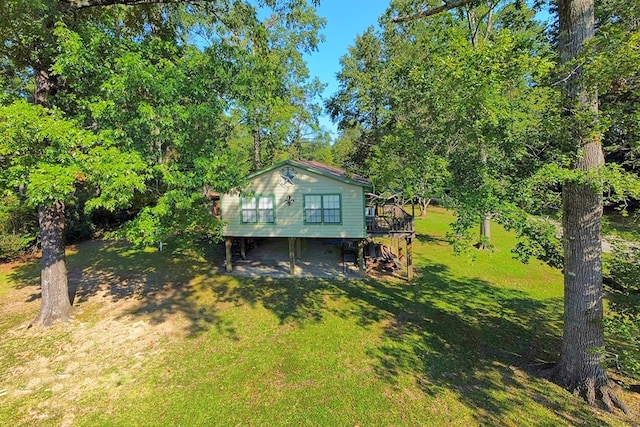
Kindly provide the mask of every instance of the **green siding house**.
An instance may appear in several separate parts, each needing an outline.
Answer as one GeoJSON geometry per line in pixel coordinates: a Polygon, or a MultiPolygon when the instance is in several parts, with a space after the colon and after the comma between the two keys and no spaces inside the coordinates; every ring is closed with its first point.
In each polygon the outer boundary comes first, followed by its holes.
{"type": "Polygon", "coordinates": [[[366,204],[365,191],[371,187],[371,183],[365,178],[357,176],[349,176],[342,170],[312,161],[295,161],[289,160],[277,164],[247,177],[247,183],[242,192],[224,195],[221,200],[221,217],[225,222],[224,235],[236,237],[294,237],[317,238],[366,238],[365,208],[366,204]]]}
{"type": "MultiPolygon", "coordinates": [[[[338,239],[357,243],[359,264],[362,270],[363,263],[362,244],[365,238],[372,236],[372,227],[380,232],[380,221],[373,213],[372,208],[367,208],[366,194],[371,191],[371,182],[362,176],[347,174],[344,170],[313,161],[299,161],[287,160],[248,176],[243,189],[221,196],[220,213],[225,225],[223,229],[226,245],[226,269],[232,271],[231,248],[233,240],[239,241],[244,252],[245,238],[289,238],[290,273],[294,273],[296,252],[300,253],[300,240],[309,238],[338,239]]],[[[375,235],[391,235],[384,229],[382,234],[376,231],[375,235]]]]}

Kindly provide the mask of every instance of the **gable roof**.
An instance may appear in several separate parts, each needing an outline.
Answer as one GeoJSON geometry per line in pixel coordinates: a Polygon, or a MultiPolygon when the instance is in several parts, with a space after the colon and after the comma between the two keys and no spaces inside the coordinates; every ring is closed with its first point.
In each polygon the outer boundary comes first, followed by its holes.
{"type": "Polygon", "coordinates": [[[284,166],[288,165],[315,173],[350,184],[357,185],[364,187],[372,187],[371,181],[364,177],[356,174],[350,173],[342,169],[319,162],[315,161],[287,160],[253,173],[246,177],[248,179],[252,179],[258,176],[284,166]]]}

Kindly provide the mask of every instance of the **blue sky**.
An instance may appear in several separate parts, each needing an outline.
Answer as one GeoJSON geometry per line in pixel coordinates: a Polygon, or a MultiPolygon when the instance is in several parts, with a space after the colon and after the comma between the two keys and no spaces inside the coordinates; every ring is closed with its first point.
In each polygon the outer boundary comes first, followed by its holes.
{"type": "MultiPolygon", "coordinates": [[[[327,20],[326,27],[322,32],[325,37],[325,41],[319,45],[318,51],[306,56],[311,76],[317,76],[327,86],[322,94],[323,100],[328,98],[337,91],[338,87],[336,76],[340,69],[339,59],[346,54],[348,46],[353,45],[357,35],[362,33],[370,26],[378,26],[377,21],[389,5],[389,0],[321,0],[321,4],[316,12],[327,20]]],[[[320,125],[331,132],[333,136],[337,136],[336,127],[327,115],[323,115],[320,120],[320,125]]]]}

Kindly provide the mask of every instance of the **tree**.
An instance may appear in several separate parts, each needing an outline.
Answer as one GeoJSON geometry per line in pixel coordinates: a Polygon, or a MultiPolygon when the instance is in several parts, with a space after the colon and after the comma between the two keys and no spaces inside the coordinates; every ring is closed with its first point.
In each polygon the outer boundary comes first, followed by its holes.
{"type": "Polygon", "coordinates": [[[528,150],[525,141],[542,112],[535,104],[542,99],[538,80],[552,67],[541,27],[532,22],[533,12],[525,7],[519,10],[508,6],[498,8],[494,2],[480,2],[479,6],[424,22],[414,22],[408,27],[386,25],[380,35],[369,29],[342,60],[343,69],[339,75],[342,87],[326,104],[342,128],[357,128],[361,133],[360,140],[354,146],[352,163],[370,163],[383,167],[377,177],[389,178],[388,187],[402,188],[414,195],[423,190],[433,196],[442,191],[442,182],[430,178],[432,185],[417,185],[434,171],[419,170],[440,164],[439,159],[444,159],[447,166],[447,187],[451,190],[450,205],[458,213],[453,240],[458,248],[477,241],[470,233],[471,226],[482,224],[482,234],[478,246],[482,248],[489,246],[489,217],[504,209],[505,193],[528,150]],[[401,160],[387,164],[379,160],[398,155],[401,160]],[[383,170],[392,164],[398,166],[394,172],[383,170]],[[404,186],[394,182],[411,176],[404,186]]]}
{"type": "MultiPolygon", "coordinates": [[[[596,173],[605,165],[601,141],[602,136],[597,126],[598,103],[597,94],[583,85],[579,78],[580,69],[576,69],[568,77],[566,88],[566,108],[570,115],[575,154],[574,169],[580,172],[580,179],[565,181],[562,194],[564,243],[564,265],[565,309],[563,331],[562,349],[559,363],[554,374],[557,381],[571,389],[580,390],[591,405],[599,398],[611,409],[615,405],[627,410],[625,406],[611,390],[611,384],[603,365],[604,352],[602,259],[601,242],[601,220],[603,209],[602,183],[596,173]]],[[[571,64],[586,43],[594,36],[595,28],[594,0],[559,1],[558,12],[560,33],[559,46],[561,64],[571,64]]]]}
{"type": "Polygon", "coordinates": [[[426,209],[432,198],[436,198],[442,202],[446,196],[444,191],[448,186],[450,177],[447,167],[447,162],[445,158],[431,153],[430,147],[424,141],[416,140],[413,129],[396,129],[396,133],[386,135],[380,145],[373,147],[372,154],[366,163],[376,192],[390,198],[394,197],[400,199],[402,205],[409,202],[413,203],[417,202],[420,207],[420,213],[423,218],[426,214],[426,209]]]}
{"type": "Polygon", "coordinates": [[[330,97],[325,106],[334,121],[338,121],[338,129],[344,133],[351,129],[358,127],[358,137],[354,142],[354,148],[351,152],[348,162],[356,171],[363,172],[366,161],[372,148],[380,143],[387,121],[386,114],[390,92],[384,65],[385,61],[382,42],[371,26],[363,35],[356,37],[355,46],[349,47],[349,52],[339,60],[342,68],[337,76],[340,87],[337,93],[330,97]]]}
{"type": "Polygon", "coordinates": [[[5,107],[0,107],[0,160],[2,167],[0,186],[5,189],[24,187],[28,204],[38,210],[42,251],[41,272],[42,302],[38,317],[31,323],[47,325],[54,321],[68,319],[71,307],[68,291],[62,234],[64,230],[65,220],[64,214],[65,202],[72,197],[79,185],[93,189],[94,197],[88,202],[91,208],[113,209],[127,205],[135,192],[144,190],[144,161],[134,152],[126,152],[119,150],[106,134],[97,134],[83,130],[76,122],[63,118],[59,112],[48,110],[39,105],[32,105],[20,100],[5,107]]]}
{"type": "MultiPolygon", "coordinates": [[[[249,130],[252,136],[252,170],[257,171],[264,166],[263,157],[272,160],[276,157],[276,153],[283,145],[301,138],[302,127],[317,127],[317,108],[312,101],[323,87],[317,79],[310,79],[308,69],[301,53],[315,50],[320,40],[318,32],[326,22],[317,16],[313,10],[305,4],[299,6],[295,21],[286,16],[273,14],[262,21],[257,32],[249,37],[232,42],[236,55],[235,60],[239,63],[235,94],[232,103],[241,121],[249,130]]],[[[252,29],[246,29],[250,32],[254,33],[252,29]]]]}
{"type": "Polygon", "coordinates": [[[331,136],[327,131],[308,138],[300,138],[289,145],[287,155],[289,158],[297,160],[313,160],[330,165],[334,164],[332,155],[331,144],[331,136]]]}
{"type": "MultiPolygon", "coordinates": [[[[611,383],[603,366],[604,344],[602,300],[603,296],[601,238],[601,219],[603,206],[601,170],[604,164],[600,130],[597,119],[598,109],[596,93],[587,86],[581,78],[582,68],[576,60],[587,42],[594,36],[594,0],[558,0],[560,64],[566,66],[565,89],[565,114],[571,138],[567,143],[573,155],[572,173],[565,174],[562,197],[564,238],[564,249],[565,313],[561,355],[560,360],[553,372],[553,378],[564,386],[582,393],[591,405],[600,400],[610,409],[617,407],[628,410],[611,388],[611,383]]],[[[407,22],[433,15],[472,2],[461,0],[446,3],[442,6],[394,18],[394,22],[407,22]]]]}
{"type": "Polygon", "coordinates": [[[84,94],[78,99],[72,99],[74,112],[94,128],[100,130],[115,130],[114,137],[119,145],[136,150],[145,160],[150,176],[146,190],[136,201],[137,217],[126,226],[126,236],[137,244],[157,244],[176,231],[213,236],[219,225],[204,204],[204,188],[222,192],[239,180],[242,171],[229,165],[236,165],[235,157],[227,143],[229,132],[229,120],[224,113],[227,103],[225,98],[232,89],[235,65],[227,56],[222,45],[215,43],[203,49],[181,43],[173,37],[158,37],[158,31],[115,35],[112,27],[103,24],[83,27],[73,31],[65,26],[58,26],[56,33],[63,48],[53,67],[56,73],[65,76],[74,94],[84,94]],[[102,52],[108,52],[98,64],[84,58],[97,57],[102,52]]]}
{"type": "MultiPolygon", "coordinates": [[[[183,58],[179,72],[202,73],[207,70],[198,63],[204,57],[187,45],[190,31],[210,26],[223,47],[236,33],[253,37],[261,28],[251,1],[203,1],[76,0],[62,1],[34,0],[8,0],[0,5],[0,61],[2,81],[12,98],[26,99],[39,107],[23,116],[35,120],[18,133],[21,116],[5,109],[2,118],[7,144],[1,158],[12,167],[3,170],[2,181],[5,189],[24,189],[39,212],[42,237],[42,309],[34,323],[48,324],[67,318],[69,309],[64,254],[64,207],[77,187],[91,181],[99,193],[90,206],[116,207],[130,201],[131,188],[140,189],[134,173],[127,187],[112,186],[114,175],[89,160],[102,158],[102,165],[129,166],[131,171],[137,170],[136,154],[131,154],[132,163],[117,160],[125,153],[136,153],[153,166],[151,180],[145,181],[157,190],[146,212],[139,216],[138,230],[158,230],[162,222],[190,209],[174,211],[174,207],[203,205],[202,182],[229,185],[233,178],[227,153],[208,150],[221,134],[221,121],[200,103],[191,107],[184,102],[191,94],[203,101],[202,89],[208,88],[219,94],[214,84],[178,86],[190,81],[193,75],[183,74],[163,87],[160,77],[169,77],[176,60],[183,58]],[[179,101],[152,106],[144,101],[159,93],[164,101],[177,93],[179,101]],[[37,116],[45,117],[52,128],[51,134],[39,130],[37,116]],[[114,76],[109,67],[99,65],[104,58],[105,64],[118,66],[125,74],[114,76]],[[207,135],[208,127],[199,125],[212,119],[216,126],[216,133],[207,135]],[[70,140],[52,129],[68,129],[77,141],[70,140]],[[187,138],[179,130],[185,127],[196,136],[187,138]],[[116,99],[120,94],[124,109],[117,109],[116,99]],[[106,49],[87,56],[95,46],[106,49]],[[82,162],[93,165],[94,170],[86,171],[82,162]],[[34,90],[23,90],[27,82],[34,90]],[[31,155],[30,145],[38,149],[31,155]],[[93,157],[79,154],[91,152],[93,157]]],[[[258,3],[272,8],[286,23],[283,28],[295,27],[310,16],[298,14],[307,7],[307,1],[295,0],[286,1],[266,0],[258,3]]],[[[27,111],[23,101],[16,101],[10,108],[27,111]]],[[[302,25],[311,37],[315,29],[302,25]]],[[[206,74],[196,74],[202,84],[206,74]]],[[[158,238],[146,235],[143,240],[158,238]]],[[[212,48],[211,55],[221,52],[212,48]]]]}
{"type": "Polygon", "coordinates": [[[610,0],[596,3],[596,25],[598,31],[594,40],[588,45],[586,54],[590,59],[585,65],[584,74],[589,85],[598,91],[599,113],[601,120],[606,126],[603,136],[603,144],[607,162],[616,162],[627,170],[638,172],[638,165],[640,142],[640,125],[638,104],[640,106],[640,72],[637,65],[640,61],[639,49],[640,41],[640,28],[637,18],[640,14],[640,0],[629,1],[610,0]]]}
{"type": "Polygon", "coordinates": [[[354,166],[351,162],[351,159],[353,159],[356,148],[355,142],[358,138],[360,134],[358,126],[342,131],[338,136],[331,147],[332,157],[336,165],[338,165],[347,170],[354,170],[354,166]]]}

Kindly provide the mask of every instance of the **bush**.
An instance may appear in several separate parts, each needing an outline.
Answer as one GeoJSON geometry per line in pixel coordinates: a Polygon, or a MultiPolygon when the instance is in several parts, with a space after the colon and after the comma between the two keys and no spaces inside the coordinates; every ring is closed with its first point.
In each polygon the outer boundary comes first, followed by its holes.
{"type": "Polygon", "coordinates": [[[38,234],[38,229],[37,216],[35,210],[27,206],[21,198],[13,194],[3,194],[0,203],[0,261],[10,261],[24,254],[35,245],[38,234]]]}
{"type": "Polygon", "coordinates": [[[609,302],[609,307],[605,320],[605,331],[611,339],[609,341],[609,351],[618,368],[628,375],[640,380],[640,249],[632,247],[624,247],[616,249],[615,256],[608,260],[605,285],[609,302]]]}
{"type": "Polygon", "coordinates": [[[0,261],[5,262],[13,260],[25,254],[33,244],[35,240],[34,236],[24,235],[22,236],[11,233],[0,233],[0,261]]]}
{"type": "Polygon", "coordinates": [[[65,207],[65,215],[66,219],[65,232],[65,244],[72,244],[77,243],[91,239],[94,234],[95,228],[92,222],[91,216],[84,211],[84,203],[70,202],[65,207]]]}

